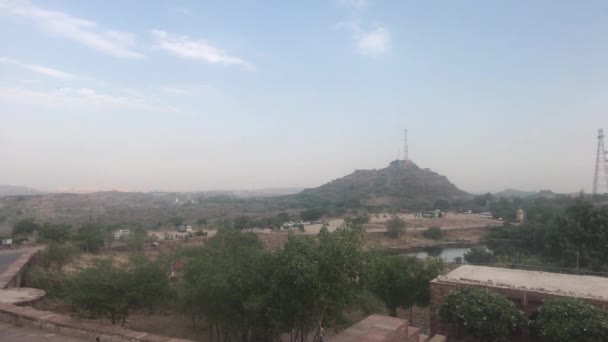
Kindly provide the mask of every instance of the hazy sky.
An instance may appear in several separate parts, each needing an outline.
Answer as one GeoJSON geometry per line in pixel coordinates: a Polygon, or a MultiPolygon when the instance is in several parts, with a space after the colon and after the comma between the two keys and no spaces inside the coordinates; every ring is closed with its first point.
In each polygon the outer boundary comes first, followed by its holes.
{"type": "Polygon", "coordinates": [[[608,1],[371,1],[360,0],[294,1],[10,1],[0,0],[0,183],[48,189],[194,190],[316,186],[357,169],[381,168],[397,157],[404,128],[408,127],[411,158],[422,167],[428,167],[447,176],[454,184],[470,192],[497,191],[508,187],[528,190],[549,189],[562,192],[591,191],[597,128],[608,127],[608,1]]]}

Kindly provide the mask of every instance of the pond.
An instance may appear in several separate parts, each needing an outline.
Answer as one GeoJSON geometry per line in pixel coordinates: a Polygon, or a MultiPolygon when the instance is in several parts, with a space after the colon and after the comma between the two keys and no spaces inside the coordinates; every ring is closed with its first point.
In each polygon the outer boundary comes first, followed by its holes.
{"type": "Polygon", "coordinates": [[[454,262],[454,258],[460,257],[464,262],[464,254],[471,249],[468,247],[433,247],[429,248],[426,248],[422,250],[414,252],[407,253],[407,255],[416,257],[420,259],[425,259],[428,257],[437,257],[442,259],[446,262],[454,262]]]}

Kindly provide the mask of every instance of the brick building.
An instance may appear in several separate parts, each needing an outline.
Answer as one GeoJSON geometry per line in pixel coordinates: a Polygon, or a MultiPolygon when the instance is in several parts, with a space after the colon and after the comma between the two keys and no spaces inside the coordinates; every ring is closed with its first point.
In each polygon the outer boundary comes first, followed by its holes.
{"type": "MultiPolygon", "coordinates": [[[[521,270],[481,266],[463,265],[444,276],[439,276],[430,283],[431,300],[430,305],[431,334],[442,334],[452,338],[458,336],[459,332],[441,322],[438,315],[440,306],[444,299],[451,291],[465,287],[477,287],[501,294],[510,300],[530,318],[545,301],[561,297],[574,297],[579,298],[603,310],[608,310],[608,278],[521,270]]],[[[521,338],[525,340],[526,331],[521,338]]]]}

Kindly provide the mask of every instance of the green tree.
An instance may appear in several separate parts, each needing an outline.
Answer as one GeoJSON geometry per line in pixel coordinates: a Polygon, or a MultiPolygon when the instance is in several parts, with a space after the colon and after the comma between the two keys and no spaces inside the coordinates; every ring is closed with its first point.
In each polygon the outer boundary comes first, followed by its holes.
{"type": "Polygon", "coordinates": [[[391,316],[396,317],[398,307],[400,307],[406,310],[411,309],[414,305],[427,306],[430,299],[429,288],[428,283],[438,275],[443,266],[440,260],[430,262],[426,265],[414,257],[388,256],[375,256],[368,264],[368,277],[366,280],[368,288],[379,298],[383,301],[388,309],[391,316]]]}
{"type": "Polygon", "coordinates": [[[329,232],[325,224],[318,235],[318,239],[308,236],[290,236],[288,242],[279,254],[274,276],[272,282],[279,313],[283,327],[293,329],[301,336],[305,336],[314,331],[314,341],[319,339],[321,324],[340,316],[345,308],[354,305],[362,289],[357,279],[361,278],[364,265],[364,257],[362,249],[363,241],[363,227],[356,225],[347,225],[340,227],[333,232],[329,232]]]}
{"type": "Polygon", "coordinates": [[[167,277],[159,263],[146,260],[142,258],[131,259],[128,265],[114,265],[111,260],[100,260],[92,267],[87,268],[79,272],[69,281],[66,295],[73,305],[86,311],[94,317],[109,319],[112,324],[124,325],[130,312],[136,308],[153,308],[170,298],[171,294],[167,277]]]}
{"type": "Polygon", "coordinates": [[[484,247],[473,247],[464,254],[464,258],[467,263],[476,264],[480,264],[484,265],[493,263],[495,261],[495,257],[493,253],[484,247]]]}
{"type": "Polygon", "coordinates": [[[426,238],[434,240],[440,240],[443,238],[444,234],[440,227],[429,227],[429,228],[424,231],[423,231],[422,235],[426,238]]]}
{"type": "Polygon", "coordinates": [[[244,215],[240,215],[235,218],[233,223],[233,227],[238,230],[246,229],[251,227],[252,222],[252,218],[250,216],[244,215]]]}
{"type": "Polygon", "coordinates": [[[70,239],[71,231],[71,226],[67,225],[62,225],[47,223],[45,223],[39,227],[39,239],[44,242],[51,242],[64,243],[70,239]]]}
{"type": "Polygon", "coordinates": [[[72,240],[73,244],[78,247],[83,251],[89,253],[94,253],[100,250],[104,246],[105,242],[104,243],[105,234],[102,228],[98,226],[94,225],[85,225],[78,229],[72,240]]]}
{"type": "Polygon", "coordinates": [[[400,237],[403,233],[404,229],[406,228],[406,224],[404,220],[396,216],[386,222],[386,226],[387,230],[389,236],[396,238],[400,237]]]}
{"type": "Polygon", "coordinates": [[[202,226],[203,227],[207,225],[208,223],[206,219],[205,218],[201,218],[197,220],[196,223],[198,226],[202,226]]]}
{"type": "Polygon", "coordinates": [[[185,219],[179,216],[174,216],[168,221],[175,227],[177,227],[183,224],[185,219]]]}
{"type": "Polygon", "coordinates": [[[39,224],[35,222],[32,218],[28,218],[17,221],[13,226],[12,233],[12,238],[16,240],[25,239],[34,232],[39,230],[40,226],[39,224]]]}
{"type": "Polygon", "coordinates": [[[475,288],[463,288],[463,289],[452,291],[446,297],[439,310],[439,316],[442,321],[455,325],[482,341],[500,341],[505,339],[527,323],[524,314],[516,309],[513,304],[506,298],[500,295],[486,290],[475,288]]]}
{"type": "Polygon", "coordinates": [[[315,221],[320,219],[328,213],[328,210],[323,208],[312,208],[304,210],[300,213],[300,215],[301,219],[305,221],[315,221]]]}
{"type": "Polygon", "coordinates": [[[548,301],[539,308],[538,315],[531,325],[531,330],[535,338],[543,341],[560,342],[578,341],[599,342],[608,340],[608,313],[599,309],[576,298],[566,298],[566,297],[548,301]]]}
{"type": "Polygon", "coordinates": [[[126,239],[126,243],[129,250],[134,251],[143,251],[148,240],[148,237],[146,231],[140,228],[136,228],[138,229],[133,230],[126,239]]]}
{"type": "Polygon", "coordinates": [[[184,269],[184,286],[180,290],[182,309],[194,318],[204,316],[211,327],[215,326],[225,339],[232,337],[244,341],[271,341],[279,335],[271,311],[274,302],[268,289],[274,263],[272,254],[264,249],[261,243],[254,234],[241,232],[234,229],[221,229],[207,246],[189,248],[182,251],[182,256],[188,260],[184,269]]]}
{"type": "Polygon", "coordinates": [[[608,206],[597,207],[582,198],[578,198],[574,205],[568,207],[563,214],[557,217],[554,224],[547,232],[543,253],[546,258],[556,261],[560,266],[587,268],[594,270],[608,270],[608,223],[608,206]]]}
{"type": "Polygon", "coordinates": [[[51,266],[51,265],[55,265],[58,271],[61,271],[64,265],[74,258],[78,253],[77,248],[69,244],[60,244],[56,242],[52,242],[48,244],[48,245],[44,255],[44,263],[47,268],[51,266]]]}

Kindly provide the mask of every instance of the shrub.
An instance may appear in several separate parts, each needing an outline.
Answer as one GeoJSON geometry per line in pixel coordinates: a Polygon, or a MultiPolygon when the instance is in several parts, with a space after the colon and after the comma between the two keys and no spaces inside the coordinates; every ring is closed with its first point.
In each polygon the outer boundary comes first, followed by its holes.
{"type": "Polygon", "coordinates": [[[386,222],[387,232],[390,237],[397,238],[401,236],[406,226],[405,221],[398,217],[394,217],[386,222]]]}
{"type": "Polygon", "coordinates": [[[440,227],[430,227],[421,234],[426,238],[434,240],[438,240],[442,239],[444,234],[440,227]]]}
{"type": "Polygon", "coordinates": [[[498,341],[504,339],[519,328],[526,323],[526,318],[520,311],[516,309],[508,299],[498,294],[484,290],[475,288],[463,288],[463,289],[450,292],[442,304],[439,311],[439,317],[443,322],[454,324],[463,329],[468,333],[478,338],[483,341],[498,341]]]}
{"type": "Polygon", "coordinates": [[[24,278],[24,286],[27,287],[36,288],[45,290],[48,297],[63,297],[65,294],[66,274],[52,270],[50,270],[37,266],[32,266],[27,269],[24,278]]]}
{"type": "Polygon", "coordinates": [[[608,313],[599,309],[576,298],[559,298],[545,303],[539,309],[537,318],[531,323],[531,329],[534,336],[540,340],[545,341],[565,342],[570,341],[608,341],[608,313]]]}
{"type": "Polygon", "coordinates": [[[464,254],[464,258],[467,263],[476,264],[491,264],[495,259],[493,253],[484,247],[474,247],[469,251],[464,254]]]}

